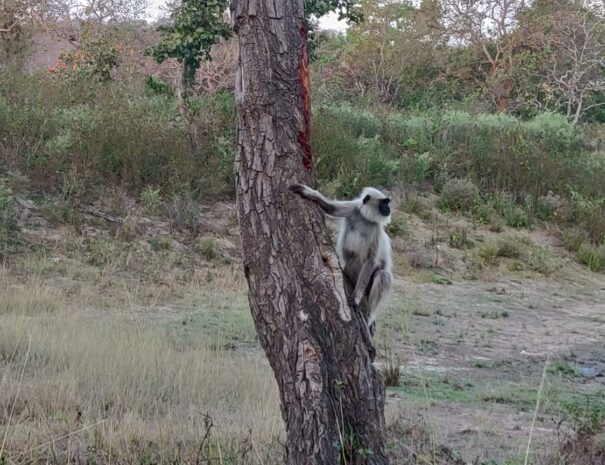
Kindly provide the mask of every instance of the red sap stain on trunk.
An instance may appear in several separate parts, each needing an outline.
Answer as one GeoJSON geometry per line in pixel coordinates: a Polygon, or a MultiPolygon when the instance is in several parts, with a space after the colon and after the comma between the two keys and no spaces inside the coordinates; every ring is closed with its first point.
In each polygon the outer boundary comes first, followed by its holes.
{"type": "Polygon", "coordinates": [[[305,22],[303,21],[300,31],[303,42],[300,62],[298,70],[299,79],[301,84],[301,88],[302,108],[304,120],[304,124],[302,129],[298,135],[298,140],[303,152],[303,162],[304,166],[308,171],[312,171],[313,167],[313,157],[310,142],[311,101],[310,98],[310,82],[307,49],[307,31],[305,22]]]}

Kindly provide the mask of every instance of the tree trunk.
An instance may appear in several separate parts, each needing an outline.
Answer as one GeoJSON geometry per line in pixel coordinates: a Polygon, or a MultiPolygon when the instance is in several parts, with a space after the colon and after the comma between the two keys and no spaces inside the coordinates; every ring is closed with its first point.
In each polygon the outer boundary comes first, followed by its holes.
{"type": "Polygon", "coordinates": [[[239,42],[239,56],[236,80],[236,96],[238,139],[236,162],[237,174],[237,198],[245,274],[248,282],[250,306],[260,341],[275,374],[280,394],[282,415],[287,426],[286,461],[288,465],[387,464],[384,442],[384,385],[371,360],[372,347],[359,309],[348,307],[343,277],[320,209],[288,191],[288,185],[298,181],[313,184],[313,161],[309,142],[310,124],[310,106],[308,64],[306,52],[306,26],[302,0],[233,0],[231,7],[234,26],[239,42]]]}

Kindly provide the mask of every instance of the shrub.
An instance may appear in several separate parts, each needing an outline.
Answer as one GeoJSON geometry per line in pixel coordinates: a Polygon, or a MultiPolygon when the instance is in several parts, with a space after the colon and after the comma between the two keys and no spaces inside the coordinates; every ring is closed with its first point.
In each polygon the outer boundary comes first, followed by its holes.
{"type": "Polygon", "coordinates": [[[426,152],[412,158],[410,173],[408,177],[414,180],[420,182],[434,178],[435,174],[437,171],[434,158],[427,152],[426,152]]]}
{"type": "Polygon", "coordinates": [[[605,197],[595,199],[584,195],[574,190],[571,191],[574,214],[577,223],[587,232],[588,238],[592,243],[599,245],[605,243],[605,197]]]}
{"type": "Polygon", "coordinates": [[[535,206],[535,213],[538,218],[544,221],[548,221],[551,220],[560,213],[565,204],[563,200],[560,196],[550,192],[545,196],[540,196],[537,200],[535,206]]]}
{"type": "Polygon", "coordinates": [[[571,252],[578,252],[580,248],[583,244],[587,235],[582,230],[575,228],[571,229],[567,229],[562,232],[562,238],[565,248],[571,252]]]}
{"type": "Polygon", "coordinates": [[[506,225],[511,227],[518,228],[526,228],[530,227],[531,223],[531,218],[529,214],[522,208],[517,206],[510,206],[505,208],[502,212],[504,219],[506,225]]]}
{"type": "Polygon", "coordinates": [[[382,122],[377,116],[369,111],[351,106],[346,104],[332,105],[322,107],[322,111],[328,114],[346,128],[354,138],[361,136],[369,138],[373,138],[382,132],[382,122]]]}
{"type": "Polygon", "coordinates": [[[465,211],[470,210],[475,203],[478,191],[476,186],[471,181],[464,179],[452,179],[447,181],[444,185],[439,198],[438,205],[441,209],[465,211]]]}
{"type": "Polygon", "coordinates": [[[212,261],[218,258],[219,254],[217,250],[215,241],[211,238],[207,238],[202,241],[200,249],[201,255],[208,261],[212,261]]]}
{"type": "Polygon", "coordinates": [[[505,237],[493,242],[488,243],[482,246],[478,249],[477,253],[484,265],[497,265],[499,257],[506,258],[517,259],[521,258],[522,252],[519,239],[514,237],[505,237]]]}
{"type": "Polygon", "coordinates": [[[434,122],[426,116],[407,116],[399,114],[391,114],[385,119],[384,128],[384,136],[386,141],[398,146],[413,150],[417,153],[424,153],[430,151],[433,147],[434,129],[434,122]]]}
{"type": "Polygon", "coordinates": [[[496,253],[498,257],[511,258],[520,258],[522,252],[521,248],[519,244],[519,239],[514,237],[506,237],[498,240],[496,244],[497,245],[497,249],[496,253]]]}
{"type": "Polygon", "coordinates": [[[474,214],[481,224],[488,226],[491,231],[496,232],[501,232],[504,227],[504,221],[498,212],[495,208],[492,201],[478,203],[475,207],[474,214]]]}
{"type": "Polygon", "coordinates": [[[150,74],[145,79],[146,91],[151,94],[160,95],[173,96],[174,93],[168,84],[159,76],[155,74],[150,74]]]}

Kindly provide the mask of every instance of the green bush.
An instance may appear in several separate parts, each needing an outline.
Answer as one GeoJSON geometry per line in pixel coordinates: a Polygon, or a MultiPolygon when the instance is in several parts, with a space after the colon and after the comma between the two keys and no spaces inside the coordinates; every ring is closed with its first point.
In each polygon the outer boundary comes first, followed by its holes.
{"type": "Polygon", "coordinates": [[[146,90],[149,94],[156,95],[160,95],[173,96],[174,93],[170,87],[162,78],[154,74],[150,74],[145,79],[146,90]]]}
{"type": "Polygon", "coordinates": [[[504,208],[502,212],[504,219],[506,225],[511,227],[518,228],[526,228],[530,227],[531,223],[531,217],[522,207],[512,205],[504,208]]]}
{"type": "Polygon", "coordinates": [[[590,198],[575,190],[571,190],[571,194],[574,214],[576,223],[578,224],[587,232],[588,238],[591,242],[598,245],[605,243],[605,197],[596,198],[590,198]]]}
{"type": "Polygon", "coordinates": [[[355,138],[361,136],[369,138],[374,137],[382,132],[382,122],[380,118],[372,112],[345,104],[331,105],[320,108],[323,112],[328,114],[340,123],[343,127],[347,128],[348,132],[355,138]]]}

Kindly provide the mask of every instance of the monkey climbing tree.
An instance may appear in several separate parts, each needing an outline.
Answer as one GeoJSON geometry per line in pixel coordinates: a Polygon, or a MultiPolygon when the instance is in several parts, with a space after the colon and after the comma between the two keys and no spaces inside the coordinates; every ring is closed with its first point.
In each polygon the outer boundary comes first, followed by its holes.
{"type": "Polygon", "coordinates": [[[306,49],[307,32],[303,0],[233,0],[231,6],[232,23],[239,42],[239,60],[236,78],[237,127],[238,131],[236,162],[237,176],[237,200],[243,252],[244,271],[248,282],[250,306],[261,344],[266,353],[277,380],[287,433],[286,460],[287,465],[387,464],[384,441],[384,385],[371,360],[372,351],[360,312],[348,305],[339,265],[319,208],[302,200],[287,189],[294,181],[313,185],[313,158],[310,143],[310,124],[311,114],[308,61],[306,49]]]}

